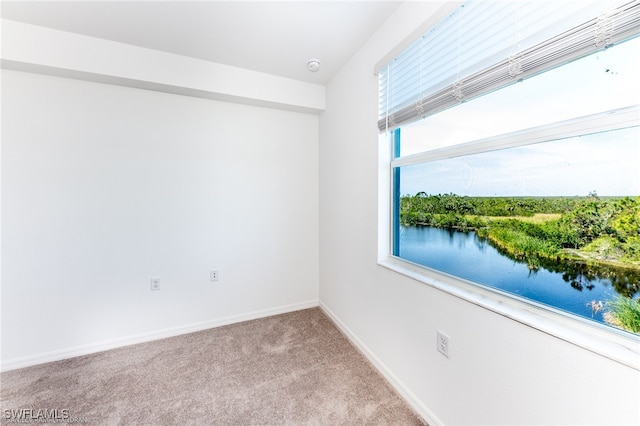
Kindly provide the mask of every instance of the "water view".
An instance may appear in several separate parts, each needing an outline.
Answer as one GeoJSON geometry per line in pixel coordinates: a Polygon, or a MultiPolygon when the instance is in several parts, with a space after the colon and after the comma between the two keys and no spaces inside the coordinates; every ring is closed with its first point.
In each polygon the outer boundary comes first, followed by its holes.
{"type": "Polygon", "coordinates": [[[393,254],[422,265],[564,311],[640,334],[640,133],[637,99],[639,65],[637,54],[639,37],[602,52],[596,53],[403,126],[395,130],[391,140],[395,157],[392,162],[394,219],[393,254]]]}
{"type": "Polygon", "coordinates": [[[400,230],[400,257],[471,281],[495,288],[580,316],[604,323],[603,310],[594,309],[591,302],[604,302],[613,299],[617,294],[637,298],[640,294],[640,270],[610,267],[590,267],[586,263],[555,261],[549,260],[535,269],[531,269],[527,262],[515,260],[495,247],[485,238],[479,237],[474,231],[464,232],[426,226],[402,226],[400,230]]]}

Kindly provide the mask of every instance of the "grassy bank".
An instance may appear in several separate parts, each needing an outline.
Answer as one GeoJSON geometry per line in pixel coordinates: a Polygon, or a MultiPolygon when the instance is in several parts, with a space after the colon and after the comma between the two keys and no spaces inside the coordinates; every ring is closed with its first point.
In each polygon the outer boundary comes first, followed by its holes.
{"type": "Polygon", "coordinates": [[[606,322],[616,327],[635,333],[640,333],[640,301],[623,297],[616,297],[616,298],[606,303],[606,307],[607,311],[603,315],[606,322]]]}

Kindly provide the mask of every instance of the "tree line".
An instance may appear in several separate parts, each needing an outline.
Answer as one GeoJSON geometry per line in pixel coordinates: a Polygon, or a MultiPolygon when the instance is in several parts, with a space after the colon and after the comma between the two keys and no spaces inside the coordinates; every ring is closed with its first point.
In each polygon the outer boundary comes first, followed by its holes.
{"type": "Polygon", "coordinates": [[[452,193],[431,195],[420,192],[413,196],[403,196],[400,200],[400,220],[403,225],[422,225],[466,231],[473,230],[516,258],[524,259],[534,268],[539,258],[567,258],[581,256],[598,261],[612,262],[640,268],[640,197],[600,197],[594,192],[584,197],[478,197],[460,196],[452,193]],[[525,220],[539,214],[547,214],[547,218],[540,220],[525,220]]]}

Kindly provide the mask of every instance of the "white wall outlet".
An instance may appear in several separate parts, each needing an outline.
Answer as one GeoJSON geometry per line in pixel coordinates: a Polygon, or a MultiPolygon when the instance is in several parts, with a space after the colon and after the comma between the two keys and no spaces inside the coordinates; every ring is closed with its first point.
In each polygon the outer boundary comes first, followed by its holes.
{"type": "Polygon", "coordinates": [[[450,357],[450,337],[439,330],[437,332],[437,350],[441,353],[448,358],[450,357]]]}
{"type": "Polygon", "coordinates": [[[219,277],[219,275],[218,270],[210,270],[210,281],[218,281],[219,277]]]}
{"type": "Polygon", "coordinates": [[[155,277],[150,279],[150,288],[153,292],[154,291],[160,290],[161,286],[161,282],[160,278],[155,278],[155,277]]]}

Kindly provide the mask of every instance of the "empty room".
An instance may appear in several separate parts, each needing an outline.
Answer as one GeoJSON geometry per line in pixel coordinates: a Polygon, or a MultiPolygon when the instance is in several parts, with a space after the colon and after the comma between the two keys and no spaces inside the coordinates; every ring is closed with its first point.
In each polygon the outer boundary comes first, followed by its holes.
{"type": "Polygon", "coordinates": [[[640,53],[640,0],[523,1],[247,1],[1,1],[0,419],[2,423],[286,425],[383,424],[475,425],[640,424],[640,53]]]}

